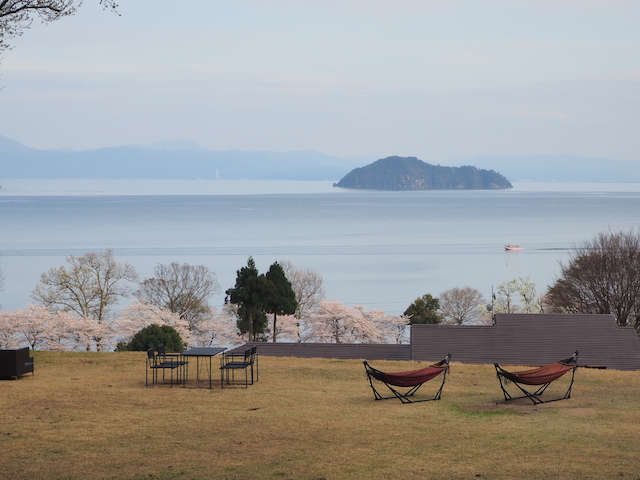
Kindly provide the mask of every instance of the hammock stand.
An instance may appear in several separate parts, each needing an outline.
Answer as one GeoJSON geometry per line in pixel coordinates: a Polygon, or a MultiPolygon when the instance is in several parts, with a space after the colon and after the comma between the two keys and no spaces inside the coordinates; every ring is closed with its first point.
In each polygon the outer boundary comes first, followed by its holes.
{"type": "Polygon", "coordinates": [[[577,366],[578,350],[570,358],[556,362],[556,363],[529,370],[517,372],[509,372],[503,369],[496,363],[494,364],[497,376],[506,401],[524,398],[529,398],[535,405],[545,403],[562,400],[570,398],[572,386],[574,382],[577,366]],[[561,397],[553,399],[544,400],[540,398],[550,384],[561,377],[569,371],[572,371],[572,377],[568,389],[565,394],[561,397]],[[525,395],[512,397],[505,388],[505,383],[511,382],[525,395]],[[526,385],[538,387],[535,391],[528,391],[521,385],[526,385]]]}
{"type": "Polygon", "coordinates": [[[370,366],[367,361],[363,362],[365,367],[368,379],[376,401],[386,399],[397,398],[403,403],[416,403],[435,400],[440,400],[442,391],[449,368],[449,362],[452,354],[448,354],[443,360],[435,364],[425,368],[417,370],[397,373],[385,373],[370,366]],[[411,398],[424,383],[436,377],[442,373],[442,383],[433,398],[428,398],[420,400],[416,400],[411,398]],[[393,395],[389,396],[382,396],[375,387],[373,380],[376,380],[382,383],[390,390],[393,395]],[[403,392],[393,387],[404,387],[409,389],[403,392]]]}

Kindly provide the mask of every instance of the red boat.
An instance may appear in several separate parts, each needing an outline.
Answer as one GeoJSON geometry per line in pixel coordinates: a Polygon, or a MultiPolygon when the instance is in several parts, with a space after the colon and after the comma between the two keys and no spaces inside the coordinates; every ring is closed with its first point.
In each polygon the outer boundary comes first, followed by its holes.
{"type": "Polygon", "coordinates": [[[523,250],[523,246],[522,248],[519,244],[506,244],[505,246],[505,250],[508,251],[516,251],[523,250]]]}

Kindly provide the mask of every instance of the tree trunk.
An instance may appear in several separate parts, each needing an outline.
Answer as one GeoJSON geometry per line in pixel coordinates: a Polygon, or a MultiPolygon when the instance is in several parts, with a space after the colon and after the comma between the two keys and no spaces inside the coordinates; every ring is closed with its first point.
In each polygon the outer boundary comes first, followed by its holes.
{"type": "Polygon", "coordinates": [[[277,332],[276,334],[277,326],[277,315],[274,311],[273,333],[273,342],[276,343],[277,341],[277,332]]]}

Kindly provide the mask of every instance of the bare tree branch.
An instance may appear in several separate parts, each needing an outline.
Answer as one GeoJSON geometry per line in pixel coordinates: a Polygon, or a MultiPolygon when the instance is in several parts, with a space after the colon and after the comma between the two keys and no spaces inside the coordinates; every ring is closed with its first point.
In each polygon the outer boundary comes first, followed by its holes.
{"type": "MultiPolygon", "coordinates": [[[[52,268],[41,275],[40,281],[30,296],[40,304],[52,310],[58,309],[70,312],[74,312],[81,318],[92,319],[99,325],[106,322],[109,312],[109,307],[116,303],[119,299],[128,295],[130,291],[128,285],[124,282],[133,282],[138,280],[138,275],[133,266],[128,263],[121,263],[116,261],[112,248],[100,253],[90,251],[81,257],[71,256],[66,259],[69,267],[62,266],[52,268]]],[[[101,338],[95,337],[97,348],[101,349],[101,338]]]]}
{"type": "Polygon", "coordinates": [[[478,315],[478,305],[484,302],[482,294],[476,289],[467,286],[462,288],[455,287],[445,291],[439,295],[440,305],[440,311],[444,323],[458,325],[476,323],[478,315]]]}
{"type": "MultiPolygon", "coordinates": [[[[73,15],[82,4],[84,0],[0,0],[0,53],[5,50],[12,48],[8,40],[21,36],[25,30],[29,29],[35,19],[39,19],[44,23],[49,23],[60,19],[64,17],[73,15]]],[[[100,0],[100,4],[107,10],[114,11],[117,15],[117,3],[113,0],[100,0]]]]}
{"type": "Polygon", "coordinates": [[[300,333],[301,325],[312,310],[316,308],[325,297],[325,290],[323,286],[323,279],[321,275],[313,270],[309,269],[297,269],[290,260],[282,260],[278,262],[283,269],[287,278],[290,282],[296,297],[297,305],[296,311],[293,315],[297,321],[295,325],[298,329],[296,341],[301,343],[302,339],[300,333]]]}
{"type": "Polygon", "coordinates": [[[560,275],[548,290],[545,301],[553,312],[606,314],[614,314],[620,327],[630,325],[640,332],[640,232],[634,229],[623,232],[601,232],[593,238],[575,246],[567,263],[560,263],[561,271],[560,275]]]}
{"type": "Polygon", "coordinates": [[[215,273],[210,271],[208,267],[201,265],[196,266],[173,262],[169,265],[159,264],[154,270],[154,277],[142,281],[134,294],[138,298],[147,303],[167,309],[189,322],[189,330],[194,330],[197,325],[211,311],[207,299],[221,290],[215,273]]]}

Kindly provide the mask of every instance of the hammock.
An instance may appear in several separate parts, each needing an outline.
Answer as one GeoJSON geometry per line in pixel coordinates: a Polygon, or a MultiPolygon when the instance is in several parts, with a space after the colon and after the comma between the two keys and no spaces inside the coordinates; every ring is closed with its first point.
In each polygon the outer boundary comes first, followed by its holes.
{"type": "Polygon", "coordinates": [[[375,400],[380,400],[393,398],[397,398],[403,403],[415,403],[433,400],[439,400],[446,378],[449,367],[449,363],[451,356],[450,354],[441,361],[435,364],[425,368],[412,371],[393,373],[385,373],[370,366],[367,361],[363,361],[367,376],[374,394],[375,400]],[[443,373],[442,383],[434,397],[420,400],[409,398],[413,396],[423,384],[436,377],[443,373]],[[384,397],[378,391],[374,385],[374,380],[381,382],[391,391],[393,395],[384,397]],[[403,387],[409,389],[403,392],[393,387],[403,387]]]}
{"type": "Polygon", "coordinates": [[[566,399],[570,397],[572,386],[574,382],[575,372],[578,366],[577,363],[578,351],[576,351],[572,357],[552,364],[533,369],[517,372],[509,372],[500,367],[497,363],[495,365],[496,373],[506,401],[521,398],[529,398],[535,404],[544,403],[566,399]],[[570,384],[567,391],[563,397],[543,401],[540,397],[551,383],[564,375],[572,370],[572,376],[570,384]],[[511,382],[525,395],[516,397],[512,397],[504,387],[509,382],[511,382]],[[520,385],[539,386],[539,388],[532,392],[526,390],[520,385]]]}

